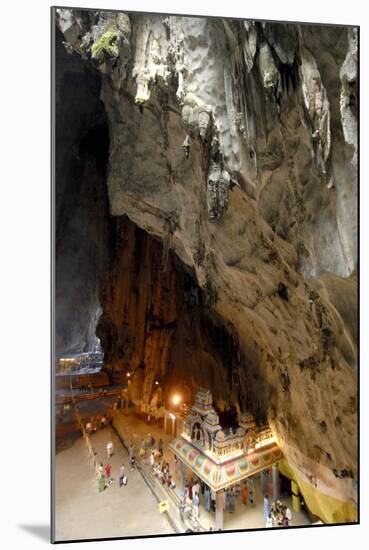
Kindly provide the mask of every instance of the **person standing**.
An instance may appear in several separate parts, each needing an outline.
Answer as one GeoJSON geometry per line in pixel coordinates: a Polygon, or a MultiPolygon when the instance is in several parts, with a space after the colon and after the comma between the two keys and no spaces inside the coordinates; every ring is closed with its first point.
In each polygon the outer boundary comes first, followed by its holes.
{"type": "Polygon", "coordinates": [[[185,501],[187,502],[190,498],[190,488],[188,480],[185,480],[185,485],[184,489],[185,501]]]}
{"type": "Polygon", "coordinates": [[[289,507],[286,507],[285,514],[286,517],[288,521],[288,525],[291,525],[292,519],[292,513],[289,507]]]}
{"type": "Polygon", "coordinates": [[[132,444],[132,442],[130,442],[128,448],[129,458],[130,462],[132,461],[132,457],[134,453],[134,448],[132,444]]]}
{"type": "Polygon", "coordinates": [[[204,493],[205,495],[205,510],[209,512],[211,508],[211,493],[209,487],[205,485],[204,493]]]}
{"type": "Polygon", "coordinates": [[[269,528],[273,527],[273,522],[272,515],[270,512],[266,521],[266,527],[269,528]]]}
{"type": "Polygon", "coordinates": [[[151,468],[153,468],[155,463],[154,451],[151,451],[150,458],[150,464],[151,468]]]}
{"type": "Polygon", "coordinates": [[[119,483],[120,489],[124,483],[124,479],[126,479],[126,475],[124,463],[123,462],[120,468],[119,483]]]}
{"type": "Polygon", "coordinates": [[[163,442],[162,438],[160,438],[158,444],[158,449],[160,457],[161,459],[163,456],[163,442]]]}
{"type": "Polygon", "coordinates": [[[194,481],[192,477],[191,478],[189,484],[189,497],[192,502],[193,494],[193,489],[194,481]]]}
{"type": "Polygon", "coordinates": [[[225,492],[225,511],[229,512],[230,510],[230,492],[228,488],[225,492]]]}
{"type": "Polygon", "coordinates": [[[268,495],[265,494],[264,497],[263,505],[264,515],[265,522],[267,521],[270,511],[269,500],[268,495]]]}
{"type": "Polygon", "coordinates": [[[132,472],[135,468],[135,456],[133,453],[130,461],[131,469],[132,472]]]}
{"type": "Polygon", "coordinates": [[[246,482],[245,481],[242,488],[241,495],[242,503],[245,505],[247,505],[248,502],[249,490],[246,482]]]}
{"type": "Polygon", "coordinates": [[[146,451],[146,443],[144,439],[143,439],[141,444],[139,452],[139,456],[142,457],[145,455],[146,451]]]}
{"type": "Polygon", "coordinates": [[[193,514],[194,518],[198,519],[199,515],[199,505],[200,501],[198,492],[194,491],[193,494],[192,502],[193,506],[193,514]]]}
{"type": "Polygon", "coordinates": [[[103,472],[102,474],[98,481],[98,485],[99,491],[100,493],[104,491],[106,484],[106,480],[105,475],[103,472]]]}
{"type": "Polygon", "coordinates": [[[233,487],[230,489],[229,496],[229,511],[230,513],[234,513],[235,511],[235,499],[236,497],[234,488],[233,487]]]}
{"type": "Polygon", "coordinates": [[[211,507],[213,512],[215,512],[216,508],[216,492],[213,490],[211,490],[211,507]]]}
{"type": "Polygon", "coordinates": [[[113,444],[111,441],[109,441],[106,447],[108,460],[109,459],[110,459],[113,454],[113,444]]]}
{"type": "Polygon", "coordinates": [[[197,479],[196,482],[194,484],[192,490],[194,494],[196,492],[198,495],[199,497],[200,491],[200,485],[198,481],[197,479]]]}
{"type": "Polygon", "coordinates": [[[249,501],[250,505],[253,505],[254,503],[254,497],[253,488],[254,487],[250,486],[249,493],[249,501]]]}
{"type": "Polygon", "coordinates": [[[109,482],[111,477],[111,471],[112,467],[111,467],[110,463],[107,463],[105,466],[105,472],[108,483],[109,482]]]}
{"type": "Polygon", "coordinates": [[[100,479],[104,472],[103,463],[100,463],[97,469],[98,479],[100,479]]]}

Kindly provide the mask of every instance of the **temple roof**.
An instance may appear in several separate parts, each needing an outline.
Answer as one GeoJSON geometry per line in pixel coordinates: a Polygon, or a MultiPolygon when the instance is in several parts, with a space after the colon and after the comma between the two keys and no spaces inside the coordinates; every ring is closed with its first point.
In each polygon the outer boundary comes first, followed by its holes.
{"type": "Polygon", "coordinates": [[[227,488],[255,474],[264,469],[269,467],[283,457],[282,453],[278,446],[274,442],[259,449],[253,451],[249,453],[234,457],[230,456],[229,459],[218,463],[209,456],[197,448],[184,438],[180,437],[172,442],[169,447],[176,456],[182,462],[210,487],[214,491],[227,488]]]}

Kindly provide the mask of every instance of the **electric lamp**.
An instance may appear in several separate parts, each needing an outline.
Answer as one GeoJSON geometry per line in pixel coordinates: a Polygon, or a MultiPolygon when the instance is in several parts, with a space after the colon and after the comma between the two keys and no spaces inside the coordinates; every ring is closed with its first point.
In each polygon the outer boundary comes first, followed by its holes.
{"type": "Polygon", "coordinates": [[[177,394],[175,394],[172,399],[172,401],[174,405],[178,405],[180,403],[181,399],[181,397],[177,394]]]}

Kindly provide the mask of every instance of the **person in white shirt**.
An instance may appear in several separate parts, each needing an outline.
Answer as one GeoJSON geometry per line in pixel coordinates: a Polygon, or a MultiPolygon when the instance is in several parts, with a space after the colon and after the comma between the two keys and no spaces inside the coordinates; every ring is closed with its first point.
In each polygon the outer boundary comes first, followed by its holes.
{"type": "Polygon", "coordinates": [[[285,513],[285,515],[288,521],[288,524],[291,525],[292,517],[292,513],[289,507],[287,507],[285,513]]]}
{"type": "Polygon", "coordinates": [[[108,459],[110,459],[110,458],[113,454],[113,443],[110,441],[109,441],[106,447],[108,459]]]}
{"type": "Polygon", "coordinates": [[[200,492],[200,485],[198,481],[198,479],[193,486],[192,488],[192,492],[194,495],[195,491],[199,496],[200,492]]]}
{"type": "Polygon", "coordinates": [[[97,469],[98,477],[98,479],[102,479],[101,478],[104,472],[103,464],[101,463],[100,463],[97,469]]]}

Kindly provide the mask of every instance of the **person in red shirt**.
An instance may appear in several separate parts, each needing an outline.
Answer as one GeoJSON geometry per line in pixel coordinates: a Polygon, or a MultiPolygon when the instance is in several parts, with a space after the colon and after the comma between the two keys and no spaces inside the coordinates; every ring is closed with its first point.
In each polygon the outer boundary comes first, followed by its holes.
{"type": "Polygon", "coordinates": [[[108,462],[105,466],[105,471],[107,480],[109,481],[111,476],[111,470],[112,468],[110,464],[108,462]]]}

